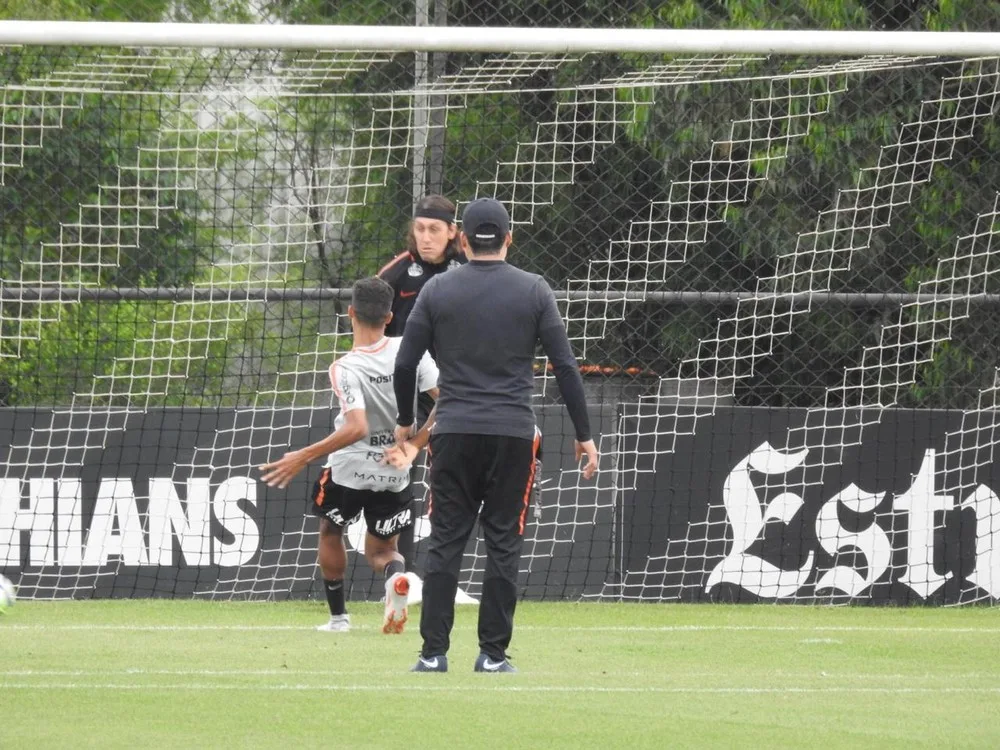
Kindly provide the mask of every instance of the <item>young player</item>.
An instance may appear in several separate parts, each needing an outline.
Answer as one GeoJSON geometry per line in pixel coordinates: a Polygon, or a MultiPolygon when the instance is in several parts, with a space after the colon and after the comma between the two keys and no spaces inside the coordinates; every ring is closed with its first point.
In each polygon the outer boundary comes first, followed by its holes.
{"type": "MultiPolygon", "coordinates": [[[[364,555],[373,570],[384,574],[386,595],[383,633],[402,633],[407,617],[409,582],[404,573],[404,559],[397,549],[398,533],[413,523],[409,472],[383,463],[384,448],[393,445],[397,406],[393,386],[394,363],[401,339],[387,337],[384,330],[391,318],[392,288],[378,277],[356,281],[348,311],[354,334],[354,348],[330,366],[330,379],[339,407],[332,435],[304,448],[284,454],[281,458],[261,467],[262,479],[268,486],[284,488],[307,464],[326,455],[325,468],[314,486],[309,511],[321,519],[318,558],[330,611],[330,621],[317,629],[327,631],[348,631],[351,625],[345,606],[344,577],[347,561],[342,531],[363,513],[368,527],[364,555]]],[[[430,356],[422,358],[418,369],[418,391],[436,398],[438,370],[430,356]]]]}

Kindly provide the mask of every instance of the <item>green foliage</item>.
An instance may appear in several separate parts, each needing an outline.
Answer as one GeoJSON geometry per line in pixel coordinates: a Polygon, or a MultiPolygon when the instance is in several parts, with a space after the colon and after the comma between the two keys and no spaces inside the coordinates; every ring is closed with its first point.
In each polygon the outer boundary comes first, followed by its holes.
{"type": "MultiPolygon", "coordinates": [[[[123,84],[136,94],[43,92],[31,82],[94,62],[102,49],[10,49],[0,61],[5,174],[0,190],[0,276],[6,281],[71,281],[98,287],[337,287],[374,272],[401,249],[413,199],[407,129],[414,75],[412,56],[401,54],[291,96],[254,83],[242,103],[213,121],[192,108],[184,92],[240,81],[269,54],[276,65],[299,64],[299,52],[266,52],[223,69],[214,53],[202,52],[141,75],[122,68],[123,84]],[[46,128],[29,128],[33,116],[56,117],[46,128]],[[330,189],[349,171],[352,188],[330,189]],[[169,153],[174,168],[157,168],[169,153]]],[[[630,54],[585,56],[518,82],[521,94],[472,93],[435,102],[432,158],[442,170],[440,190],[458,201],[494,191],[514,207],[514,261],[560,287],[604,262],[609,283],[638,282],[651,267],[626,234],[631,223],[650,232],[650,243],[670,262],[651,288],[669,291],[751,291],[775,273],[789,290],[805,282],[795,252],[819,230],[836,228],[830,211],[875,181],[875,168],[900,139],[913,141],[914,162],[926,161],[935,132],[905,130],[929,106],[949,117],[952,105],[935,105],[947,67],[922,66],[806,80],[781,76],[818,64],[816,57],[749,60],[725,82],[582,89],[583,103],[568,88],[675,61],[672,57],[630,54]],[[782,112],[764,139],[752,124],[782,112]],[[688,227],[680,238],[664,227],[688,227]]],[[[9,403],[69,403],[76,395],[100,404],[245,404],[263,396],[291,403],[302,384],[279,373],[310,371],[351,340],[338,325],[339,304],[215,305],[120,302],[70,304],[4,308],[0,387],[9,403]]],[[[451,0],[449,25],[591,26],[663,28],[1000,29],[1000,2],[977,0],[667,0],[451,0]]],[[[831,267],[832,292],[921,292],[992,202],[1000,183],[1000,128],[995,117],[983,117],[905,198],[871,215],[877,227],[863,249],[849,256],[814,252],[808,262],[831,267]]],[[[0,18],[135,21],[173,20],[405,25],[413,23],[414,3],[383,0],[226,0],[6,0],[0,18]]],[[[739,403],[814,405],[839,384],[886,325],[906,317],[873,310],[827,310],[796,316],[793,331],[755,361],[755,380],[736,394],[739,403]]],[[[587,351],[590,361],[692,376],[682,365],[734,310],[724,304],[666,308],[632,304],[587,351]]],[[[928,348],[913,378],[895,397],[914,406],[966,406],[990,377],[1000,349],[1000,320],[991,308],[953,322],[948,344],[928,348]]],[[[436,58],[452,74],[489,56],[467,53],[436,58]]],[[[978,268],[996,294],[992,269],[978,268]]]]}
{"type": "Polygon", "coordinates": [[[122,0],[6,0],[0,7],[0,19],[23,20],[40,20],[134,22],[174,21],[181,22],[215,21],[220,22],[250,22],[254,17],[246,0],[140,0],[133,2],[122,0]]]}
{"type": "Polygon", "coordinates": [[[637,11],[635,15],[635,25],[639,27],[652,28],[693,28],[710,25],[712,19],[712,15],[705,5],[694,0],[676,0],[672,2],[652,4],[648,7],[637,11]]]}
{"type": "Polygon", "coordinates": [[[868,15],[863,3],[853,0],[723,0],[722,4],[728,15],[728,26],[735,28],[837,29],[864,28],[868,23],[868,15]]]}
{"type": "Polygon", "coordinates": [[[412,0],[397,3],[390,0],[266,0],[262,5],[265,15],[289,24],[316,24],[371,25],[377,23],[399,25],[413,24],[414,9],[412,0]]]}

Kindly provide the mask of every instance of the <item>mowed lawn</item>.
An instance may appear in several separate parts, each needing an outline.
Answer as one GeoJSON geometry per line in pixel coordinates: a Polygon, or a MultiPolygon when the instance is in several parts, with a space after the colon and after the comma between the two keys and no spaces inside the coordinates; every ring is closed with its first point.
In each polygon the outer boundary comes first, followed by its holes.
{"type": "Polygon", "coordinates": [[[134,601],[20,602],[0,619],[0,747],[7,748],[374,748],[695,748],[716,747],[817,748],[868,747],[889,748],[1000,747],[1000,610],[985,608],[849,608],[664,604],[524,603],[519,606],[512,655],[517,675],[482,675],[471,672],[476,653],[475,607],[459,606],[448,674],[410,674],[419,648],[418,607],[405,634],[385,637],[380,631],[381,606],[357,603],[350,607],[355,629],[348,633],[320,633],[313,626],[326,620],[325,605],[313,601],[267,604],[138,600],[134,601]]]}

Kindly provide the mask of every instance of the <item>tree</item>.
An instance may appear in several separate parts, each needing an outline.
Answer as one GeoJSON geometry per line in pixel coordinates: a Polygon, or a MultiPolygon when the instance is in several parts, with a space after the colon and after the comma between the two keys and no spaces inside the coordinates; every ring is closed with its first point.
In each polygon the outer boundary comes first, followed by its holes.
{"type": "MultiPolygon", "coordinates": [[[[0,274],[6,282],[52,280],[104,287],[339,287],[374,271],[400,249],[411,206],[412,57],[402,54],[360,59],[341,75],[330,75],[330,53],[258,52],[162,56],[152,72],[118,63],[124,90],[71,92],[24,84],[95,63],[105,50],[29,49],[3,57],[4,184],[0,188],[0,274]],[[205,104],[223,90],[230,99],[221,106],[205,104]]],[[[639,283],[646,290],[724,292],[755,290],[761,278],[777,276],[779,285],[799,283],[791,252],[837,199],[908,132],[895,157],[923,165],[943,140],[930,119],[917,128],[922,101],[935,102],[952,68],[919,64],[797,85],[783,75],[817,63],[788,57],[747,61],[727,82],[615,87],[608,82],[668,59],[623,53],[541,64],[502,95],[485,89],[435,99],[435,136],[443,149],[442,191],[460,200],[493,191],[513,204],[518,262],[561,288],[597,269],[604,283],[639,283]],[[677,263],[649,259],[630,233],[644,232],[677,263]],[[804,128],[774,113],[803,114],[806,105],[824,110],[804,128]],[[739,135],[767,111],[772,123],[749,140],[739,135]],[[827,86],[808,97],[785,95],[781,86],[827,86]],[[696,241],[671,235],[664,220],[703,235],[696,241]]],[[[344,344],[337,305],[105,303],[6,305],[0,317],[0,377],[9,403],[68,402],[81,393],[97,403],[132,398],[175,405],[247,403],[265,391],[288,401],[312,376],[302,357],[329,358],[324,349],[344,344]]],[[[817,28],[994,29],[1000,24],[1000,3],[965,0],[680,0],[668,3],[639,0],[450,0],[447,21],[453,25],[817,28]]],[[[963,233],[992,207],[1000,132],[990,109],[959,120],[960,138],[873,239],[830,279],[834,292],[891,292],[924,290],[963,233]]],[[[739,404],[817,405],[852,372],[865,347],[877,347],[890,313],[874,308],[802,314],[767,356],[755,356],[755,374],[735,393],[739,404]]],[[[6,17],[232,21],[261,18],[271,23],[412,24],[414,4],[364,0],[271,0],[267,2],[14,0],[2,11],[6,17]]],[[[695,358],[735,311],[727,304],[668,307],[649,303],[623,305],[599,338],[578,321],[592,363],[652,370],[664,375],[711,377],[710,357],[695,358]]],[[[993,372],[1000,322],[987,310],[953,320],[950,343],[931,347],[919,336],[933,323],[908,311],[918,359],[915,383],[894,396],[902,403],[923,406],[966,405],[993,372]]],[[[446,76],[467,72],[497,56],[457,52],[437,61],[446,76]]]]}

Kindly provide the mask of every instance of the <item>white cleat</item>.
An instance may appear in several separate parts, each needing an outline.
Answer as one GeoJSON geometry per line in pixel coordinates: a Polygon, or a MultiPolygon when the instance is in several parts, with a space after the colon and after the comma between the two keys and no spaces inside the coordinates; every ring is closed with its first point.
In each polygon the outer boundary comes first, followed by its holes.
{"type": "Polygon", "coordinates": [[[330,620],[325,624],[317,626],[316,630],[326,632],[346,632],[350,630],[350,618],[348,614],[342,615],[331,615],[330,620]]]}
{"type": "Polygon", "coordinates": [[[404,573],[396,573],[386,581],[385,612],[382,631],[386,634],[402,633],[408,616],[408,596],[411,583],[404,573]]]}

